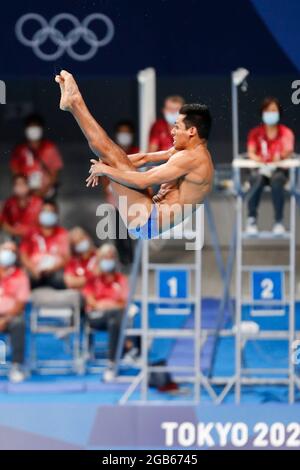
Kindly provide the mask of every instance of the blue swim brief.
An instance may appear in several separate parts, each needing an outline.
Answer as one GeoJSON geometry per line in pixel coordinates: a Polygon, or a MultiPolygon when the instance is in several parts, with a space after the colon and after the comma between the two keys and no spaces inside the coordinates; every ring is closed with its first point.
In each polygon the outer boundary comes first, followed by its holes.
{"type": "Polygon", "coordinates": [[[154,205],[153,203],[151,212],[148,221],[142,226],[138,226],[134,228],[130,229],[128,229],[128,232],[133,238],[146,240],[154,238],[158,236],[159,234],[158,213],[157,208],[155,204],[154,205]]]}

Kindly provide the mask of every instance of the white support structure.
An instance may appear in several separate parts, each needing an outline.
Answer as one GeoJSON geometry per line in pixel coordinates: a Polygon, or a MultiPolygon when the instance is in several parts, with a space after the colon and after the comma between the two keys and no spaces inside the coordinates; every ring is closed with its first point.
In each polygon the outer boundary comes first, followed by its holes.
{"type": "MultiPolygon", "coordinates": [[[[194,214],[195,222],[193,225],[191,218],[185,220],[178,226],[173,229],[170,234],[173,238],[168,240],[168,244],[173,243],[177,233],[183,234],[182,243],[189,243],[194,240],[195,248],[193,251],[193,262],[188,264],[154,263],[150,261],[149,244],[146,240],[143,246],[142,269],[142,321],[143,341],[142,386],[142,401],[146,403],[148,396],[148,382],[149,378],[148,359],[148,348],[149,340],[158,337],[180,338],[183,332],[189,333],[194,346],[194,358],[192,368],[194,379],[194,402],[199,404],[200,398],[201,372],[200,356],[201,350],[201,340],[200,336],[201,328],[201,251],[203,243],[204,208],[202,204],[194,214]],[[173,314],[175,313],[176,305],[183,302],[188,305],[194,305],[194,326],[192,330],[182,329],[170,331],[170,329],[156,329],[155,333],[149,324],[149,273],[158,269],[163,270],[181,269],[188,272],[189,284],[189,295],[183,299],[178,298],[174,300],[173,314]],[[188,225],[195,227],[193,231],[188,225]]],[[[151,367],[151,371],[171,371],[173,368],[167,365],[163,367],[151,367]]],[[[159,305],[165,301],[169,303],[171,299],[164,299],[157,296],[152,300],[159,305]]],[[[183,368],[188,371],[188,366],[183,368]]],[[[178,311],[182,310],[179,306],[178,311]]]]}
{"type": "Polygon", "coordinates": [[[244,68],[239,68],[232,72],[231,77],[231,89],[232,111],[232,129],[233,151],[233,159],[237,158],[239,154],[239,129],[238,122],[239,124],[238,113],[238,90],[241,86],[245,91],[246,85],[246,79],[249,74],[248,70],[244,68]]]}
{"type": "Polygon", "coordinates": [[[236,403],[240,403],[242,394],[242,384],[279,384],[288,385],[290,403],[294,402],[297,379],[295,375],[295,367],[292,361],[293,343],[297,336],[295,330],[295,268],[296,258],[295,254],[296,244],[296,201],[295,197],[296,181],[296,171],[300,166],[300,158],[293,158],[277,162],[273,167],[289,170],[290,198],[289,230],[282,236],[276,236],[271,232],[259,232],[254,236],[246,233],[243,228],[244,195],[241,190],[240,173],[242,169],[256,169],[265,165],[240,157],[233,160],[237,191],[237,199],[236,203],[237,219],[236,228],[237,232],[236,257],[236,307],[235,330],[235,373],[234,382],[236,403]],[[284,306],[288,306],[288,331],[263,330],[250,333],[245,330],[242,315],[242,310],[244,302],[243,291],[243,282],[246,276],[255,271],[281,271],[289,278],[288,301],[267,299],[246,301],[246,304],[256,308],[261,306],[257,316],[273,317],[285,314],[284,306]],[[266,340],[288,340],[288,368],[250,369],[244,368],[242,364],[242,353],[247,340],[266,340]],[[289,255],[289,261],[287,265],[268,266],[244,264],[243,251],[246,243],[257,244],[262,244],[266,242],[280,242],[287,244],[289,255]],[[279,377],[270,377],[276,373],[279,377]],[[278,310],[273,309],[278,306],[278,310]]]}
{"type": "MultiPolygon", "coordinates": [[[[183,244],[182,249],[193,246],[193,263],[155,263],[150,260],[150,241],[143,241],[142,262],[141,322],[140,330],[127,330],[127,335],[131,334],[141,336],[142,357],[140,365],[140,372],[138,376],[134,377],[129,387],[120,400],[120,404],[125,404],[139,385],[141,385],[141,396],[140,403],[148,403],[149,379],[150,372],[191,372],[192,376],[187,378],[183,377],[183,381],[194,383],[193,401],[189,397],[184,401],[199,403],[201,394],[201,384],[215,400],[216,397],[213,390],[205,376],[201,375],[201,366],[200,362],[202,341],[201,332],[201,252],[203,243],[204,223],[204,206],[200,205],[193,215],[186,219],[168,233],[168,244],[178,243],[178,234],[182,235],[180,240],[183,244]],[[191,339],[191,349],[193,346],[193,364],[189,366],[149,366],[149,345],[154,338],[168,338],[177,339],[182,337],[187,337],[191,339]],[[149,296],[149,273],[157,270],[181,270],[188,273],[188,282],[189,294],[183,298],[162,298],[157,295],[149,296]],[[186,314],[182,305],[194,306],[194,326],[190,329],[151,328],[149,321],[149,303],[155,303],[158,307],[159,314],[171,314],[167,311],[172,309],[172,314],[186,314]],[[169,304],[165,312],[161,312],[163,303],[169,304]]],[[[151,243],[161,243],[161,235],[159,240],[152,240],[151,243]]],[[[192,310],[190,307],[190,315],[192,310]]]]}
{"type": "Polygon", "coordinates": [[[156,118],[156,74],[154,68],[146,68],[138,73],[137,77],[138,83],[139,107],[139,143],[140,151],[146,152],[148,148],[149,135],[149,131],[151,126],[156,118]]]}

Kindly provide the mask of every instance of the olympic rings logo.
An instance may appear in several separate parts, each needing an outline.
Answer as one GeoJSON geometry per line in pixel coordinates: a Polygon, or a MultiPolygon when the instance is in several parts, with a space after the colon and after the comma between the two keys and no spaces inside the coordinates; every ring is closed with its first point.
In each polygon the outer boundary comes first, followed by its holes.
{"type": "Polygon", "coordinates": [[[98,48],[106,46],[113,38],[115,29],[112,20],[107,16],[101,13],[94,13],[87,16],[81,23],[74,15],[67,13],[62,13],[55,16],[48,22],[41,15],[34,13],[28,13],[19,18],[15,27],[15,32],[18,39],[24,46],[32,47],[36,56],[43,60],[48,61],[58,60],[65,52],[73,59],[79,61],[86,61],[92,58],[97,53],[98,48]],[[96,33],[89,28],[91,22],[96,20],[102,22],[106,29],[104,36],[98,40],[96,33]],[[29,22],[35,22],[39,24],[40,28],[33,34],[31,39],[25,36],[24,31],[24,26],[29,22]],[[81,54],[75,51],[73,46],[82,38],[90,47],[87,52],[81,54]],[[40,48],[49,38],[57,47],[56,51],[52,53],[46,53],[40,48]],[[57,27],[61,21],[65,21],[70,22],[73,28],[65,34],[60,31],[57,27]]]}

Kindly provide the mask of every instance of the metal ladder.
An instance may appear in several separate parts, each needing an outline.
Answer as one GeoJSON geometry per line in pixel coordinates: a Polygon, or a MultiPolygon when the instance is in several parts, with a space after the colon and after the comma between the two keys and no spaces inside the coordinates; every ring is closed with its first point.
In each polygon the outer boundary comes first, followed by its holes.
{"type": "MultiPolygon", "coordinates": [[[[206,379],[202,376],[200,360],[201,352],[201,247],[202,249],[204,211],[203,204],[194,214],[195,229],[186,228],[188,224],[193,225],[193,221],[184,222],[185,227],[182,232],[184,236],[182,241],[189,243],[192,238],[197,249],[193,249],[193,263],[155,263],[151,261],[149,241],[142,241],[141,266],[142,283],[141,292],[141,329],[126,329],[126,335],[133,336],[138,334],[141,338],[141,347],[142,355],[139,374],[133,380],[120,400],[120,404],[125,404],[139,385],[141,386],[140,403],[147,403],[149,399],[149,373],[154,372],[190,372],[191,376],[185,380],[193,383],[193,402],[199,403],[201,392],[201,384],[210,391],[210,387],[206,379]],[[192,367],[180,366],[157,366],[149,364],[149,343],[156,338],[190,338],[194,345],[193,363],[192,367]],[[170,298],[149,295],[149,282],[150,273],[158,271],[182,270],[188,272],[188,281],[189,295],[184,298],[170,298]],[[179,314],[183,304],[194,306],[194,328],[151,328],[149,320],[149,303],[153,303],[158,306],[160,314],[166,313],[179,314]]],[[[181,231],[174,227],[171,239],[166,242],[173,243],[176,239],[176,232],[181,231]]],[[[151,244],[157,241],[151,240],[151,244]]]]}
{"type": "Polygon", "coordinates": [[[289,229],[282,237],[274,236],[273,232],[263,231],[254,236],[248,235],[243,228],[243,213],[245,194],[241,189],[240,173],[242,168],[253,168],[259,165],[239,158],[233,161],[237,189],[236,212],[237,219],[236,228],[236,300],[235,333],[235,402],[240,404],[242,393],[242,385],[255,385],[259,384],[268,385],[282,384],[288,386],[289,403],[293,403],[295,398],[295,386],[299,381],[295,374],[295,367],[292,361],[293,343],[296,337],[295,324],[295,289],[296,235],[296,191],[295,193],[297,175],[296,171],[299,166],[299,160],[290,160],[285,163],[290,175],[290,188],[289,229]],[[289,278],[288,293],[288,300],[282,299],[278,300],[266,299],[259,300],[251,299],[246,303],[250,307],[252,315],[273,317],[277,315],[288,315],[288,330],[268,330],[264,329],[251,333],[243,331],[243,321],[242,310],[244,302],[243,289],[243,283],[247,275],[249,276],[254,272],[273,271],[283,272],[284,279],[289,278]],[[248,368],[243,366],[243,351],[247,340],[286,340],[288,344],[288,368],[248,368]],[[277,240],[288,245],[288,264],[273,266],[264,265],[244,264],[243,252],[246,244],[251,241],[252,244],[269,242],[273,242],[277,240]],[[274,377],[275,373],[280,376],[274,377]]]}

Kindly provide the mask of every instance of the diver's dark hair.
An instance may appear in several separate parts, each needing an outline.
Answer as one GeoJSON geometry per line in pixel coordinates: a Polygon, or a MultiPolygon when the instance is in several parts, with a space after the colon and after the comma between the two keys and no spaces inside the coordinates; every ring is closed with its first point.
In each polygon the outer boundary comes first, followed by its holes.
{"type": "Polygon", "coordinates": [[[196,103],[191,104],[186,104],[182,106],[179,113],[185,115],[184,122],[187,129],[191,127],[196,127],[199,137],[207,140],[210,132],[212,121],[211,115],[208,106],[202,104],[196,103]]]}

